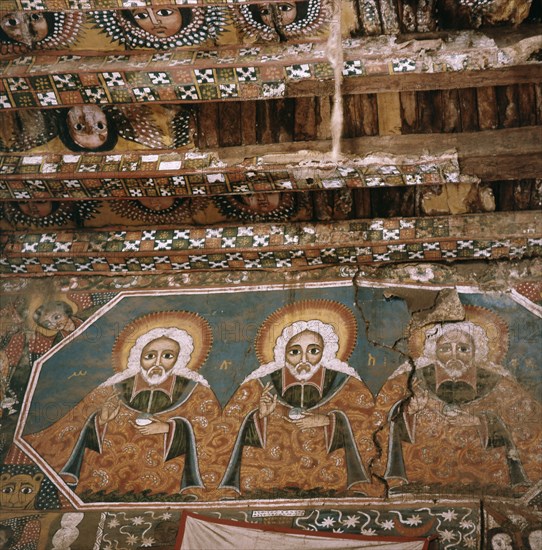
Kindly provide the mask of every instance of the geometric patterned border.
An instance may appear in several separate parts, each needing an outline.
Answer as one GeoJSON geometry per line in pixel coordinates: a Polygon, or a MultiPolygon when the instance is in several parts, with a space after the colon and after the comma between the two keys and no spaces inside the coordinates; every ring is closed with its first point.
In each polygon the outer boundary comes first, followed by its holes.
{"type": "MultiPolygon", "coordinates": [[[[327,228],[312,224],[293,224],[278,226],[259,224],[251,226],[159,230],[28,233],[4,236],[4,256],[0,261],[0,274],[52,274],[85,273],[108,274],[174,270],[259,269],[289,268],[296,269],[318,266],[347,264],[356,265],[411,261],[519,259],[527,257],[542,256],[542,234],[528,236],[506,236],[501,239],[485,238],[483,228],[475,229],[476,225],[488,223],[487,217],[502,221],[503,215],[485,215],[479,216],[459,216],[451,223],[449,218],[422,218],[342,222],[327,228]]],[[[521,227],[534,223],[533,216],[519,216],[515,233],[522,235],[521,227]]]]}
{"type": "MultiPolygon", "coordinates": [[[[295,94],[289,85],[304,81],[320,82],[333,80],[333,71],[326,54],[326,44],[322,41],[283,45],[224,46],[216,49],[182,50],[155,53],[141,52],[89,55],[51,53],[29,54],[6,60],[0,68],[0,108],[52,108],[86,103],[113,104],[163,102],[200,102],[210,100],[230,100],[288,97],[295,94]]],[[[387,43],[375,42],[371,45],[371,39],[348,39],[343,41],[344,62],[342,74],[346,79],[358,77],[412,73],[434,73],[481,70],[513,65],[514,61],[481,33],[472,33],[472,45],[455,44],[454,38],[437,48],[426,50],[407,46],[399,47],[391,38],[387,43]],[[459,56],[462,64],[456,63],[459,56]]]]}
{"type": "Polygon", "coordinates": [[[335,163],[323,161],[314,164],[312,168],[285,161],[284,165],[262,164],[259,158],[248,159],[241,165],[216,168],[216,156],[200,152],[153,154],[132,152],[123,154],[92,153],[61,155],[40,155],[6,154],[0,157],[0,172],[6,179],[0,181],[0,200],[49,199],[105,199],[134,198],[150,196],[204,196],[297,190],[306,190],[418,185],[442,185],[461,181],[457,155],[453,153],[421,159],[403,157],[395,159],[391,156],[381,159],[375,157],[357,158],[350,157],[335,163]]]}

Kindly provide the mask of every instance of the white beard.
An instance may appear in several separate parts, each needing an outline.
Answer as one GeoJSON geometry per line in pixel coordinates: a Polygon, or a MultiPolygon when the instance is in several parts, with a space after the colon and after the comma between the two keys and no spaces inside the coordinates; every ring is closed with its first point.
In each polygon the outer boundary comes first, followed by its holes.
{"type": "Polygon", "coordinates": [[[453,359],[446,362],[445,363],[437,360],[436,363],[452,378],[457,378],[463,375],[475,366],[471,363],[466,363],[458,359],[453,359]]]}
{"type": "Polygon", "coordinates": [[[165,371],[163,367],[159,366],[157,367],[153,367],[147,371],[141,368],[141,375],[146,382],[150,385],[158,385],[165,381],[169,376],[169,372],[165,371]],[[148,374],[152,371],[153,374],[151,375],[148,374]]]}
{"type": "Polygon", "coordinates": [[[318,370],[321,366],[321,361],[315,365],[308,363],[300,363],[294,366],[286,362],[286,367],[289,371],[298,381],[303,382],[310,379],[318,370]]]}

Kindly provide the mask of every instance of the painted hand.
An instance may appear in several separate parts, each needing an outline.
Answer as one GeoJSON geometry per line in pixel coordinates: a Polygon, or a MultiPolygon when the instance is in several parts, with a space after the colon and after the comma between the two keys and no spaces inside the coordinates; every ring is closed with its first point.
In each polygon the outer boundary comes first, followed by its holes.
{"type": "Polygon", "coordinates": [[[261,395],[259,405],[259,417],[263,419],[271,414],[275,411],[277,403],[277,395],[271,396],[269,392],[270,392],[273,386],[269,381],[264,388],[261,395]]]}
{"type": "Polygon", "coordinates": [[[144,435],[166,434],[170,431],[170,426],[168,423],[153,419],[150,419],[153,421],[151,423],[143,426],[134,425],[140,433],[144,435]]]}
{"type": "Polygon", "coordinates": [[[113,395],[106,401],[100,410],[98,418],[99,424],[103,425],[112,420],[116,417],[120,409],[121,404],[119,399],[117,395],[113,395]]]}
{"type": "Polygon", "coordinates": [[[324,427],[329,425],[331,421],[328,415],[316,414],[306,411],[303,414],[302,418],[291,421],[299,428],[302,429],[306,429],[318,427],[324,427]]]}

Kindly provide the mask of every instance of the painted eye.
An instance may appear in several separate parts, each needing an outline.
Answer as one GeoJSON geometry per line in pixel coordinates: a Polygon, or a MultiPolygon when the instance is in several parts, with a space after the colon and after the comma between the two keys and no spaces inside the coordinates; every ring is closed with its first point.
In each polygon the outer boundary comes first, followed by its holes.
{"type": "Polygon", "coordinates": [[[301,351],[298,349],[292,349],[288,351],[288,354],[294,356],[300,355],[301,351]]]}
{"type": "Polygon", "coordinates": [[[57,321],[61,319],[61,315],[60,314],[56,314],[53,316],[53,320],[57,321]]]}
{"type": "Polygon", "coordinates": [[[264,16],[266,16],[270,15],[270,11],[269,8],[261,8],[260,10],[260,14],[264,16]]]}
{"type": "Polygon", "coordinates": [[[465,353],[470,351],[470,347],[466,346],[459,346],[459,351],[465,353]]]}
{"type": "Polygon", "coordinates": [[[139,20],[149,19],[149,14],[146,12],[141,12],[133,14],[134,19],[139,20]]]}
{"type": "Polygon", "coordinates": [[[309,348],[308,353],[312,355],[318,355],[320,353],[320,349],[317,347],[312,347],[314,348],[309,348]]]}
{"type": "Polygon", "coordinates": [[[19,26],[19,22],[17,19],[13,18],[7,18],[3,20],[3,24],[7,27],[15,27],[19,26]]]}
{"type": "Polygon", "coordinates": [[[22,487],[21,489],[21,493],[25,494],[29,494],[33,493],[33,488],[31,487],[22,487]]]}
{"type": "Polygon", "coordinates": [[[77,123],[74,125],[74,129],[77,131],[82,131],[83,129],[83,125],[81,123],[77,123]]]}
{"type": "Polygon", "coordinates": [[[31,21],[35,22],[39,21],[43,19],[42,15],[38,14],[31,14],[30,18],[31,20],[31,21]]]}
{"type": "Polygon", "coordinates": [[[173,10],[169,9],[161,9],[156,12],[156,14],[159,16],[165,17],[173,14],[173,10]]]}
{"type": "Polygon", "coordinates": [[[174,358],[174,354],[169,352],[167,352],[163,354],[163,358],[168,359],[172,359],[174,358]]]}
{"type": "Polygon", "coordinates": [[[104,123],[102,122],[97,122],[96,124],[96,128],[99,130],[104,130],[106,127],[104,123]]]}
{"type": "Polygon", "coordinates": [[[146,354],[144,357],[145,360],[150,360],[155,358],[156,356],[157,355],[153,352],[146,354]]]}
{"type": "Polygon", "coordinates": [[[293,7],[292,5],[288,4],[280,4],[279,6],[279,10],[283,12],[285,12],[292,11],[293,7]]]}
{"type": "Polygon", "coordinates": [[[7,494],[12,494],[14,492],[14,488],[10,486],[8,487],[6,487],[2,488],[2,493],[7,494]]]}

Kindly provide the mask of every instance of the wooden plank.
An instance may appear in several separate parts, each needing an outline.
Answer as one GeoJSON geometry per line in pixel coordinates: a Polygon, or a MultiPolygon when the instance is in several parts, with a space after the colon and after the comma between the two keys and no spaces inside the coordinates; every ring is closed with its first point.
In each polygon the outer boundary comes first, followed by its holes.
{"type": "Polygon", "coordinates": [[[398,93],[395,92],[391,93],[382,93],[377,95],[378,124],[379,134],[382,135],[392,135],[401,134],[401,128],[402,124],[401,117],[401,108],[400,97],[398,93]]]}
{"type": "MultiPolygon", "coordinates": [[[[275,101],[276,113],[276,117],[274,120],[276,131],[276,142],[286,142],[293,141],[294,121],[295,100],[291,99],[281,99],[275,101]]],[[[318,135],[314,135],[312,139],[316,139],[318,135]]]]}
{"type": "Polygon", "coordinates": [[[519,121],[518,105],[517,90],[517,86],[505,86],[501,87],[496,87],[496,93],[500,128],[511,128],[520,126],[519,121]]]}
{"type": "Polygon", "coordinates": [[[485,87],[477,89],[477,101],[479,126],[481,130],[488,130],[497,128],[499,124],[497,106],[497,101],[496,92],[494,87],[485,87]]]}
{"type": "Polygon", "coordinates": [[[331,125],[332,103],[332,98],[324,96],[325,97],[317,97],[315,102],[316,106],[317,139],[321,140],[322,139],[326,140],[331,139],[331,125]]]}
{"type": "Polygon", "coordinates": [[[273,133],[272,106],[272,101],[256,102],[256,131],[258,144],[270,144],[275,142],[273,133]]]}
{"type": "Polygon", "coordinates": [[[362,126],[362,117],[360,107],[361,107],[359,99],[364,96],[358,95],[348,95],[343,97],[343,136],[347,138],[353,138],[363,135],[362,126]]]}
{"type": "Polygon", "coordinates": [[[474,88],[466,88],[464,89],[459,89],[458,93],[460,105],[461,129],[464,132],[471,132],[479,129],[477,103],[477,90],[474,88]]]}
{"type": "Polygon", "coordinates": [[[197,109],[198,130],[197,141],[198,147],[203,148],[211,148],[219,146],[218,126],[218,104],[214,103],[200,104],[197,109]]]}
{"type": "Polygon", "coordinates": [[[227,147],[241,145],[243,142],[242,129],[241,102],[224,102],[219,104],[219,137],[221,146],[227,147]]]}
{"type": "Polygon", "coordinates": [[[363,125],[363,135],[370,136],[374,136],[378,135],[378,115],[377,98],[376,94],[364,94],[360,96],[363,125]]]}
{"type": "Polygon", "coordinates": [[[418,129],[417,92],[401,92],[400,95],[401,108],[402,126],[402,133],[404,134],[415,133],[418,129]]]}
{"type": "Polygon", "coordinates": [[[440,93],[442,101],[442,131],[447,133],[454,132],[460,132],[462,128],[461,123],[461,115],[460,100],[458,90],[442,90],[440,93]]]}
{"type": "Polygon", "coordinates": [[[257,115],[256,102],[250,102],[242,102],[241,112],[242,120],[242,133],[243,145],[256,144],[257,142],[257,115]]]}
{"type": "Polygon", "coordinates": [[[431,133],[433,126],[433,108],[431,92],[429,91],[425,91],[416,93],[417,102],[418,124],[418,131],[424,133],[431,133]]]}
{"type": "Polygon", "coordinates": [[[315,98],[311,97],[306,98],[297,98],[295,103],[294,128],[294,141],[304,141],[316,139],[317,133],[315,109],[315,98]]]}
{"type": "Polygon", "coordinates": [[[536,95],[535,90],[535,86],[531,84],[518,85],[518,105],[520,124],[522,126],[532,126],[537,124],[536,95]]]}

